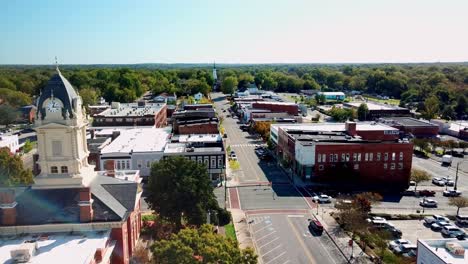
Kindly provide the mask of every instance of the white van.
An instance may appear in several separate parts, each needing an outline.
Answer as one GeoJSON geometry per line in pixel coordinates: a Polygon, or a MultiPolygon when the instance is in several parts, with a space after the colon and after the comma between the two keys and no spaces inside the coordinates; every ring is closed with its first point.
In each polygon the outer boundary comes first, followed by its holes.
{"type": "Polygon", "coordinates": [[[468,225],[468,215],[457,215],[456,218],[456,222],[461,225],[468,225]]]}

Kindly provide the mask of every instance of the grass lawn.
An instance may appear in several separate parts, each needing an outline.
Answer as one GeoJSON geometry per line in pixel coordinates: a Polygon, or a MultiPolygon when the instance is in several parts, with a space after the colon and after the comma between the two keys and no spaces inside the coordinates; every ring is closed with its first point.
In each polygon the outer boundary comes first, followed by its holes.
{"type": "Polygon", "coordinates": [[[225,226],[224,225],[225,231],[225,233],[227,238],[231,238],[235,241],[237,241],[235,230],[233,223],[231,223],[229,224],[225,226]]]}

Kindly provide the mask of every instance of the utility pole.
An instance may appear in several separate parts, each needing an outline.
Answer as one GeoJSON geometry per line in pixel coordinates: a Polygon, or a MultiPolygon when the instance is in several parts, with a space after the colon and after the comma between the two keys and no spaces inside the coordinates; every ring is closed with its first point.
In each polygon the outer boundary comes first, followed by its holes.
{"type": "Polygon", "coordinates": [[[456,175],[454,189],[456,192],[457,188],[458,176],[459,164],[462,162],[457,162],[456,171],[456,175]]]}

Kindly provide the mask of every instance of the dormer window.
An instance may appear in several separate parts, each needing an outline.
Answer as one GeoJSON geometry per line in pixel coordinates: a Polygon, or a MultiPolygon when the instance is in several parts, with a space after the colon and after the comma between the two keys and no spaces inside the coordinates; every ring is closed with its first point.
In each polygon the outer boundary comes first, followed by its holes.
{"type": "Polygon", "coordinates": [[[51,169],[51,173],[55,174],[58,173],[58,167],[56,166],[52,166],[51,169]]]}
{"type": "Polygon", "coordinates": [[[68,167],[66,166],[61,166],[61,173],[68,173],[68,167]]]}

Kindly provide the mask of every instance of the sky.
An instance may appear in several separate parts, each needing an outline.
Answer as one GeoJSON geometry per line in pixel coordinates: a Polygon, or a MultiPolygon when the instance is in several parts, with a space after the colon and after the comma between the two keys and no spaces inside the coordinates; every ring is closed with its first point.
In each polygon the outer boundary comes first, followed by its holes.
{"type": "Polygon", "coordinates": [[[154,0],[123,1],[119,0],[40,0],[1,1],[0,16],[0,64],[53,64],[56,55],[60,64],[123,64],[146,63],[254,63],[348,63],[409,62],[453,62],[468,61],[468,0],[462,0],[226,0],[168,0],[164,1],[154,0]]]}

